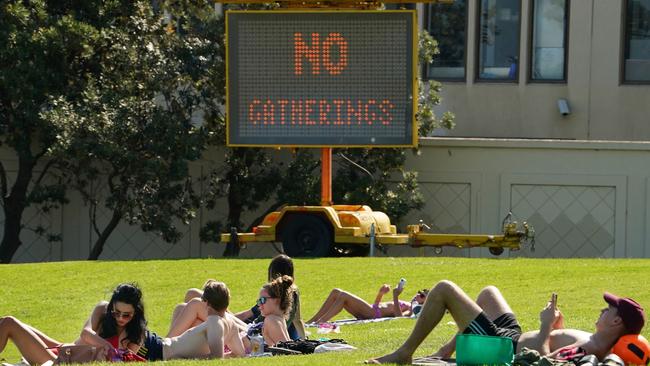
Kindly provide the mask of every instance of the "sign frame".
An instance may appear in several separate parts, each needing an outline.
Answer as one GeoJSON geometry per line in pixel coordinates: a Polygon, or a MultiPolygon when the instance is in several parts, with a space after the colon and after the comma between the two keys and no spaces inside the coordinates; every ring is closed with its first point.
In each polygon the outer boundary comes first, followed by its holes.
{"type": "Polygon", "coordinates": [[[418,38],[417,17],[416,10],[356,10],[346,9],[342,10],[322,9],[284,9],[280,10],[226,10],[226,121],[226,145],[230,147],[271,147],[276,148],[280,147],[295,148],[301,147],[310,148],[346,148],[350,147],[367,148],[398,148],[417,147],[418,141],[418,126],[415,116],[417,112],[418,92],[417,88],[418,66],[417,50],[418,38]],[[231,118],[231,90],[236,85],[232,85],[231,71],[239,66],[231,65],[231,54],[232,50],[230,28],[230,15],[241,14],[276,14],[280,13],[301,14],[321,14],[326,13],[331,14],[366,13],[405,13],[410,15],[410,37],[413,43],[407,46],[407,51],[411,51],[410,55],[404,55],[404,57],[410,56],[411,63],[405,72],[410,72],[410,110],[408,114],[404,131],[410,130],[410,136],[405,136],[404,143],[370,143],[366,144],[346,143],[333,143],[329,142],[304,144],[300,143],[248,143],[234,142],[231,136],[233,130],[231,118]]]}

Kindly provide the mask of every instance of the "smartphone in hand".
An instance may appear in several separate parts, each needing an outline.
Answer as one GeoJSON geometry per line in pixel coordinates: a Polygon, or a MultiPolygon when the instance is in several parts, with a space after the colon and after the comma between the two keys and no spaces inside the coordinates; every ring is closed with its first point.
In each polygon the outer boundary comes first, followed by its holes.
{"type": "Polygon", "coordinates": [[[551,304],[553,308],[557,308],[557,295],[556,293],[552,293],[551,298],[551,304]]]}

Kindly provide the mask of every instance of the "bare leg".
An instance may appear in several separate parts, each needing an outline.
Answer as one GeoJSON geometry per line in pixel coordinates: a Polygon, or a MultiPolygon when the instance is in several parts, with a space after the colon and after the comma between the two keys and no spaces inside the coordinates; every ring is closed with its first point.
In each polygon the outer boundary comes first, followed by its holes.
{"type": "Polygon", "coordinates": [[[50,337],[39,330],[29,325],[22,323],[25,325],[43,341],[47,347],[48,348],[58,347],[59,346],[63,344],[63,342],[61,342],[50,337]]]}
{"type": "Polygon", "coordinates": [[[335,302],[342,291],[342,290],[334,288],[330,293],[325,301],[317,313],[311,318],[306,322],[309,323],[314,323],[319,319],[327,312],[334,302],[335,302]]]}
{"type": "Polygon", "coordinates": [[[199,299],[193,299],[186,304],[179,304],[175,309],[173,313],[172,322],[167,337],[172,337],[177,336],[189,329],[205,321],[207,317],[207,307],[205,303],[199,299]]]}
{"type": "Polygon", "coordinates": [[[321,318],[316,320],[317,323],[327,322],[338,314],[343,310],[347,311],[357,319],[370,319],[374,317],[374,311],[371,305],[362,299],[346,291],[342,291],[335,302],[330,307],[321,318]]]}
{"type": "Polygon", "coordinates": [[[440,321],[444,315],[445,310],[449,310],[460,330],[466,328],[471,322],[482,310],[462,289],[452,282],[448,281],[442,281],[435,285],[428,295],[418,319],[413,330],[403,345],[392,353],[376,359],[369,360],[368,363],[388,363],[411,364],[413,354],[417,348],[440,321]]]}
{"type": "Polygon", "coordinates": [[[477,298],[476,302],[483,310],[489,320],[493,321],[502,315],[508,313],[513,313],[513,311],[497,287],[493,286],[488,286],[481,290],[477,298]]]}
{"type": "MultiPolygon", "coordinates": [[[[514,313],[510,307],[498,288],[494,286],[488,286],[481,290],[477,298],[476,302],[483,310],[489,320],[493,321],[502,315],[508,313],[514,313]]],[[[435,353],[431,356],[445,358],[449,358],[455,352],[456,346],[456,336],[454,336],[435,353]]],[[[464,328],[458,329],[462,331],[464,328]]]]}
{"type": "MultiPolygon", "coordinates": [[[[47,346],[39,335],[32,331],[33,328],[12,317],[4,317],[0,319],[0,353],[4,350],[9,339],[11,339],[25,359],[31,364],[36,364],[40,365],[48,361],[54,360],[56,357],[51,351],[47,350],[47,346]]],[[[43,334],[40,330],[38,333],[43,334]]],[[[46,338],[50,339],[49,337],[45,336],[46,338]]]]}
{"type": "Polygon", "coordinates": [[[185,304],[186,303],[190,302],[193,298],[201,298],[203,294],[203,291],[199,289],[195,288],[190,288],[186,293],[184,300],[185,304]]]}

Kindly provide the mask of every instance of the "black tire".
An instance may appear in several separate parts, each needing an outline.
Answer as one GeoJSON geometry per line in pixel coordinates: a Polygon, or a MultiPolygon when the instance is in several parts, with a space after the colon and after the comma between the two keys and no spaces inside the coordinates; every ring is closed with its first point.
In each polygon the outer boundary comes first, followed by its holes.
{"type": "Polygon", "coordinates": [[[285,253],[291,257],[324,257],[329,255],[332,242],[332,233],[328,224],[322,219],[313,215],[303,214],[301,215],[292,215],[287,217],[287,221],[282,231],[282,242],[285,253]]]}
{"type": "Polygon", "coordinates": [[[504,248],[502,247],[489,247],[489,251],[492,255],[499,256],[504,252],[504,248]]]}
{"type": "Polygon", "coordinates": [[[332,256],[339,257],[366,257],[369,255],[370,249],[369,245],[357,244],[335,244],[332,248],[332,256]]]}

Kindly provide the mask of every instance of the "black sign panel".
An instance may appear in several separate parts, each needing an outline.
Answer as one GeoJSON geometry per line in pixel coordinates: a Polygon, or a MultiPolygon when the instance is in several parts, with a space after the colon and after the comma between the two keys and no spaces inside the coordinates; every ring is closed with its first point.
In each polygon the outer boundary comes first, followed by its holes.
{"type": "Polygon", "coordinates": [[[415,105],[416,35],[414,11],[227,11],[227,90],[228,146],[415,146],[417,138],[414,120],[415,105]]]}

